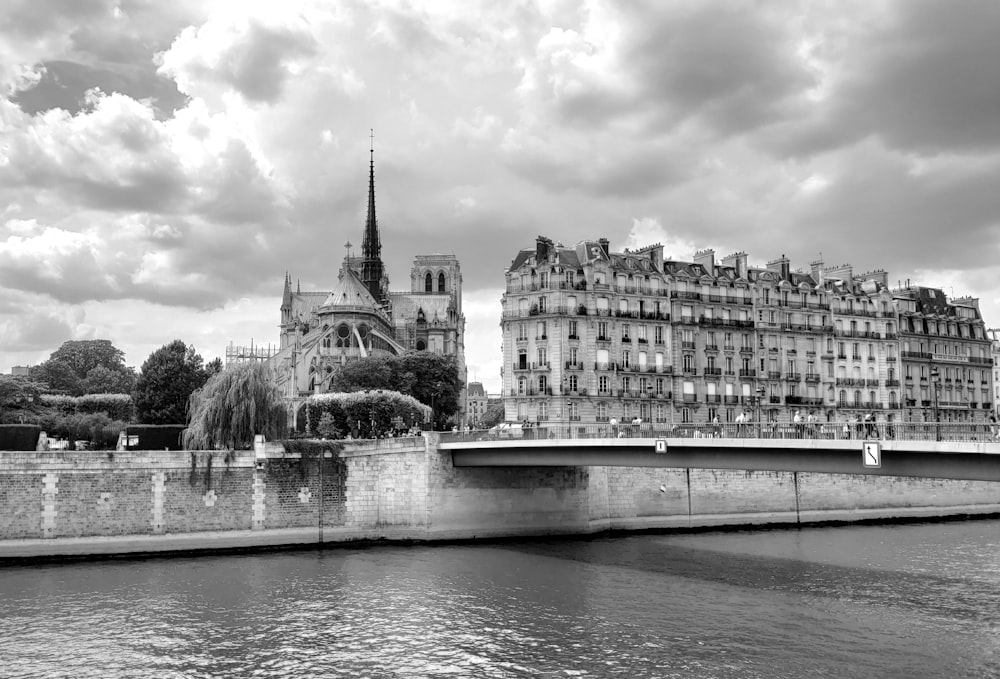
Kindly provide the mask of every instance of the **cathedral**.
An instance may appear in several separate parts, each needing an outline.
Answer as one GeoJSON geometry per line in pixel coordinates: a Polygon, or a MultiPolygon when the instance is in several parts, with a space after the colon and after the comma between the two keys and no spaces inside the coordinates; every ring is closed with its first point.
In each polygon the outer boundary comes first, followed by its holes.
{"type": "Polygon", "coordinates": [[[303,291],[297,284],[293,291],[291,277],[286,273],[280,311],[280,337],[278,351],[268,360],[276,369],[279,384],[288,403],[292,424],[301,429],[299,408],[308,396],[327,391],[337,368],[351,360],[374,355],[397,354],[412,350],[457,356],[460,382],[465,383],[464,331],[465,320],[462,310],[462,279],[459,262],[453,254],[416,255],[410,272],[410,290],[392,292],[381,257],[381,242],[375,208],[374,159],[372,149],[369,172],[368,206],[360,256],[347,254],[342,263],[331,291],[303,291]]]}

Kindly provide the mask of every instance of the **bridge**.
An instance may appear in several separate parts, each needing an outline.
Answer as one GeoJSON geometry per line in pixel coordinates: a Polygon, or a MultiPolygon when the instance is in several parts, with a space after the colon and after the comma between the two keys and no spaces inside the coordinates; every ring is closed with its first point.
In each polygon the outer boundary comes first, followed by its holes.
{"type": "Polygon", "coordinates": [[[454,467],[624,466],[832,473],[1000,481],[1000,442],[990,425],[942,423],[901,424],[888,431],[885,423],[855,427],[853,422],[831,426],[781,425],[772,428],[749,425],[706,425],[685,428],[642,425],[597,426],[569,424],[520,430],[478,431],[441,434],[439,449],[450,452],[454,467]]]}

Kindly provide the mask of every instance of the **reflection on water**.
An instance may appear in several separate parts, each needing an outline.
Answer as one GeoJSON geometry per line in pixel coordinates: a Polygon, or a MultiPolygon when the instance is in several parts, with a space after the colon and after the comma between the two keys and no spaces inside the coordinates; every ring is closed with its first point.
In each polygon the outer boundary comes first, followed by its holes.
{"type": "Polygon", "coordinates": [[[584,676],[589,677],[940,677],[1000,677],[1000,521],[687,535],[648,535],[588,540],[431,547],[387,547],[254,555],[102,562],[0,569],[0,676],[91,677],[438,677],[584,676]]]}

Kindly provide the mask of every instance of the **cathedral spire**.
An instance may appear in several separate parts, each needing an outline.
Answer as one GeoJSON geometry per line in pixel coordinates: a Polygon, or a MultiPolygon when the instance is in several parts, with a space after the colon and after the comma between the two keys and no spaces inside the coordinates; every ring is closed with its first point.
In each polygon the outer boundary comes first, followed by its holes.
{"type": "Polygon", "coordinates": [[[385,298],[381,289],[383,274],[383,264],[380,256],[381,247],[375,208],[374,168],[373,129],[370,135],[371,144],[370,149],[370,166],[367,216],[362,246],[362,265],[361,278],[363,283],[375,299],[381,302],[385,298]]]}

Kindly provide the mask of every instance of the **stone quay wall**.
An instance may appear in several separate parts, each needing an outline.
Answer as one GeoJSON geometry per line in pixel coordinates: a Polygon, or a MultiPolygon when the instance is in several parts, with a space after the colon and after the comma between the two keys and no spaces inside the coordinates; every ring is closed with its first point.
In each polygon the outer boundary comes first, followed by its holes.
{"type": "Polygon", "coordinates": [[[597,533],[601,531],[694,528],[1000,514],[1000,482],[967,481],[787,472],[600,467],[454,468],[449,453],[438,451],[436,434],[423,437],[348,443],[342,453],[302,458],[271,443],[256,451],[214,452],[0,452],[0,559],[277,547],[306,544],[376,540],[424,541],[597,533]]]}

